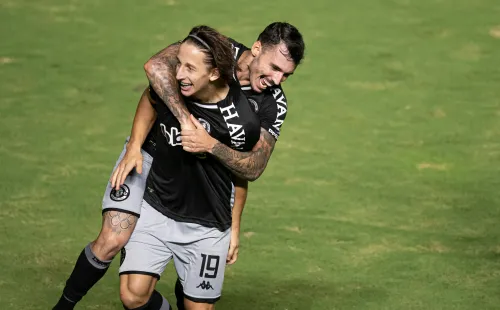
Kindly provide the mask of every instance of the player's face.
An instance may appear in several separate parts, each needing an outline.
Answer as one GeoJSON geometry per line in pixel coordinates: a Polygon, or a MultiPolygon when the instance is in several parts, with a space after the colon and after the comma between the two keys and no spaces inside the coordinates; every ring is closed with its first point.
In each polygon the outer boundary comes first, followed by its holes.
{"type": "Polygon", "coordinates": [[[267,88],[274,85],[278,85],[286,80],[291,75],[292,75],[296,67],[295,63],[286,57],[287,53],[286,45],[283,43],[273,46],[266,46],[264,49],[258,40],[252,47],[252,53],[255,58],[254,58],[249,67],[250,71],[250,83],[253,90],[260,93],[267,88]]]}
{"type": "Polygon", "coordinates": [[[185,42],[180,45],[177,57],[178,61],[176,77],[179,83],[182,95],[187,97],[196,96],[205,91],[210,82],[216,80],[218,77],[215,70],[205,63],[206,55],[195,45],[189,42],[185,42]]]}

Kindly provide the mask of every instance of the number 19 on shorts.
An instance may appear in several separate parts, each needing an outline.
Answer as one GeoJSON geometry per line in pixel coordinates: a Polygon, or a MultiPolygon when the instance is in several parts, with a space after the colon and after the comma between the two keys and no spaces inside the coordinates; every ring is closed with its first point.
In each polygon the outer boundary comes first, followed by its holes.
{"type": "Polygon", "coordinates": [[[203,278],[215,278],[217,277],[218,267],[219,269],[220,256],[216,255],[211,255],[201,254],[202,258],[202,261],[199,276],[203,278]]]}

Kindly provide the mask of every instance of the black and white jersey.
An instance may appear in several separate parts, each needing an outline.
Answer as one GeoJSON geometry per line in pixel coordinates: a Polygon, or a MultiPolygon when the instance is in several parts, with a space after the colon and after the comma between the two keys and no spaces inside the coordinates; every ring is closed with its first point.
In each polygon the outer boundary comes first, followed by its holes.
{"type": "MultiPolygon", "coordinates": [[[[157,112],[157,120],[153,129],[155,134],[156,148],[154,160],[148,178],[144,199],[159,212],[177,221],[196,223],[209,227],[214,227],[222,231],[228,229],[231,225],[231,207],[234,194],[234,187],[232,181],[232,173],[215,158],[209,155],[196,155],[183,151],[180,140],[180,124],[168,108],[151,88],[151,97],[158,103],[153,105],[157,112]]],[[[260,121],[237,84],[233,83],[226,98],[215,104],[202,104],[186,101],[186,105],[191,114],[196,117],[212,137],[236,150],[243,151],[250,151],[260,137],[260,121]]]]}
{"type": "MultiPolygon", "coordinates": [[[[260,93],[257,93],[253,91],[250,85],[246,86],[240,86],[242,90],[254,109],[260,119],[261,127],[272,135],[276,140],[279,137],[282,125],[286,117],[288,106],[286,97],[281,86],[274,86],[267,89],[260,93]]],[[[233,49],[235,59],[237,62],[245,51],[250,50],[246,46],[232,39],[230,39],[233,49]]],[[[236,72],[235,71],[234,78],[239,85],[236,72]]]]}

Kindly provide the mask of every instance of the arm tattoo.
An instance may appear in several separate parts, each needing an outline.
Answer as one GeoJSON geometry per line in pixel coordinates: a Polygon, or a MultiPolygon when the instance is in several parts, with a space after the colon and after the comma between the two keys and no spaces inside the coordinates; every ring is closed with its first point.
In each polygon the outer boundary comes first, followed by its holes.
{"type": "Polygon", "coordinates": [[[189,121],[189,113],[180,95],[178,84],[176,77],[176,70],[177,60],[176,56],[180,45],[177,43],[169,46],[152,57],[145,65],[145,71],[151,86],[158,95],[167,106],[181,124],[189,121]]]}
{"type": "Polygon", "coordinates": [[[256,180],[263,172],[272,153],[276,142],[274,138],[265,130],[261,127],[261,134],[259,140],[253,150],[249,152],[241,152],[234,150],[227,146],[219,142],[214,146],[211,153],[229,169],[232,173],[241,178],[252,181],[256,180]]]}
{"type": "Polygon", "coordinates": [[[106,221],[107,226],[111,226],[112,231],[119,235],[122,231],[131,228],[132,230],[136,223],[137,217],[131,214],[114,211],[106,212],[106,221]]]}

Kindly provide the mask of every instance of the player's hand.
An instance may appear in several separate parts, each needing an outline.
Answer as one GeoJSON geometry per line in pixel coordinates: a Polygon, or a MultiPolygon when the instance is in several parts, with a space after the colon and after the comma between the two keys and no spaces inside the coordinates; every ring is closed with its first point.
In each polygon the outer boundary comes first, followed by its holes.
{"type": "Polygon", "coordinates": [[[114,171],[110,180],[111,186],[118,190],[119,190],[121,185],[124,183],[126,178],[129,174],[135,167],[137,173],[142,174],[143,155],[142,157],[140,146],[139,148],[128,148],[127,146],[127,150],[124,156],[114,171]]]}
{"type": "Polygon", "coordinates": [[[180,124],[181,128],[181,132],[183,130],[196,130],[196,128],[195,124],[191,121],[191,116],[188,120],[180,124]]]}
{"type": "Polygon", "coordinates": [[[237,261],[238,257],[239,247],[239,232],[236,232],[232,231],[231,233],[231,237],[229,249],[227,256],[226,262],[229,266],[233,264],[237,261]]]}
{"type": "Polygon", "coordinates": [[[190,115],[190,118],[196,128],[193,130],[181,130],[181,142],[184,150],[191,153],[206,153],[211,151],[214,146],[217,142],[217,140],[210,136],[206,129],[203,126],[193,115],[190,115]]]}

